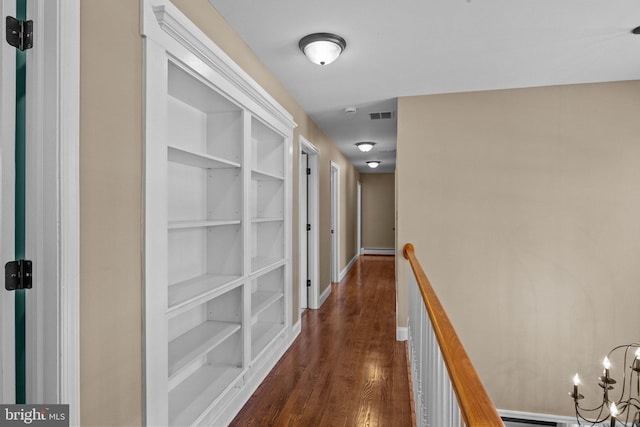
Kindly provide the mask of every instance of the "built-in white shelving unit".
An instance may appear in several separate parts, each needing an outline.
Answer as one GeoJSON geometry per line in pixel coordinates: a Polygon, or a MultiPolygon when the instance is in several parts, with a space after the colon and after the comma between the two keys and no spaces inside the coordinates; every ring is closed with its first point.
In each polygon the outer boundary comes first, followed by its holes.
{"type": "Polygon", "coordinates": [[[234,64],[167,0],[144,0],[143,32],[146,52],[145,203],[145,377],[146,423],[150,425],[225,425],[241,407],[288,346],[291,339],[291,171],[291,141],[294,124],[290,115],[234,64]]]}

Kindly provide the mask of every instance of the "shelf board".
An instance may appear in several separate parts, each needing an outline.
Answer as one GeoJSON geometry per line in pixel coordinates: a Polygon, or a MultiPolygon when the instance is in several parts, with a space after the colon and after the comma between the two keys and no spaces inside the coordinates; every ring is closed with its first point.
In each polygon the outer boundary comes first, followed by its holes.
{"type": "Polygon", "coordinates": [[[213,321],[205,321],[205,322],[183,334],[169,342],[169,351],[168,355],[169,365],[169,380],[182,369],[195,359],[206,354],[217,346],[241,328],[241,324],[236,323],[213,321]]]}
{"type": "Polygon", "coordinates": [[[252,273],[254,273],[265,268],[269,267],[282,261],[283,261],[283,258],[267,257],[254,257],[251,261],[251,269],[252,273]]]}
{"type": "Polygon", "coordinates": [[[202,153],[198,153],[171,146],[168,146],[168,160],[190,166],[212,169],[234,168],[238,168],[241,166],[239,163],[230,161],[214,156],[202,153]]]}
{"type": "Polygon", "coordinates": [[[196,299],[203,299],[220,289],[225,285],[241,278],[241,275],[217,275],[207,274],[173,284],[169,286],[168,293],[168,305],[169,311],[173,311],[180,306],[196,299]]]}
{"type": "Polygon", "coordinates": [[[254,170],[251,171],[252,179],[258,181],[284,181],[284,177],[279,175],[277,175],[264,171],[254,169],[254,170]]]}
{"type": "Polygon", "coordinates": [[[232,225],[238,225],[242,222],[239,220],[195,220],[191,221],[170,221],[168,224],[168,229],[173,230],[195,228],[201,228],[221,226],[232,225]]]}
{"type": "Polygon", "coordinates": [[[260,322],[252,326],[252,359],[255,359],[266,347],[284,328],[284,324],[264,322],[260,322]]]}
{"type": "Polygon", "coordinates": [[[252,310],[251,314],[253,318],[254,318],[271,305],[283,297],[283,292],[263,291],[257,291],[251,294],[251,308],[252,310]]]}
{"type": "Polygon", "coordinates": [[[178,425],[182,426],[191,425],[196,422],[198,417],[202,415],[205,410],[212,405],[225,389],[231,385],[242,373],[242,369],[234,366],[227,366],[205,365],[196,371],[169,393],[169,420],[171,425],[178,425]]]}
{"type": "Polygon", "coordinates": [[[269,218],[265,217],[259,217],[261,218],[255,217],[257,218],[252,218],[252,222],[255,223],[275,222],[283,222],[285,218],[281,217],[273,217],[269,218]]]}

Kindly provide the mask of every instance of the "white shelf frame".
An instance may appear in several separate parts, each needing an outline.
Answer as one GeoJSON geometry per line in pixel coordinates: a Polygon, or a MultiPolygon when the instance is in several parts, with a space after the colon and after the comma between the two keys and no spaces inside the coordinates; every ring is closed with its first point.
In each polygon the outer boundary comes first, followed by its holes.
{"type": "Polygon", "coordinates": [[[168,160],[174,162],[190,166],[211,169],[240,168],[242,164],[204,153],[199,153],[172,146],[168,146],[168,160]]]}
{"type": "Polygon", "coordinates": [[[251,173],[252,175],[252,179],[256,180],[257,181],[269,181],[273,180],[278,181],[284,181],[285,177],[273,174],[268,172],[255,169],[252,169],[251,173]]]}
{"type": "MultiPolygon", "coordinates": [[[[145,231],[144,242],[145,319],[144,418],[144,425],[193,424],[228,424],[264,376],[290,344],[291,330],[291,227],[292,221],[291,190],[292,132],[295,125],[290,114],[285,110],[168,0],[142,0],[142,30],[145,52],[145,231]],[[170,62],[182,68],[238,107],[237,113],[242,121],[242,160],[237,161],[171,146],[164,130],[168,119],[166,108],[169,97],[175,97],[168,90],[168,66],[170,62]],[[208,169],[238,169],[243,189],[240,218],[219,218],[169,222],[167,210],[167,177],[168,161],[208,169]],[[169,285],[167,269],[168,237],[171,230],[206,228],[219,226],[237,226],[241,230],[242,248],[241,274],[226,276],[205,275],[169,285]],[[203,333],[202,343],[187,346],[181,357],[172,353],[172,385],[169,380],[168,321],[233,289],[242,295],[241,322],[229,329],[222,328],[220,333],[203,333]],[[281,266],[284,275],[283,293],[270,303],[282,300],[284,324],[259,322],[252,326],[252,319],[259,315],[251,310],[251,281],[281,266]],[[272,170],[284,172],[272,173],[269,167],[252,168],[251,120],[256,120],[282,138],[283,163],[272,170]],[[282,181],[284,214],[252,219],[249,209],[251,181],[282,181]],[[284,253],[258,264],[251,257],[251,232],[261,224],[282,222],[284,253]],[[238,366],[234,362],[228,366],[204,366],[191,373],[197,366],[184,367],[192,357],[203,358],[227,348],[217,348],[230,339],[236,340],[243,349],[238,366]]],[[[175,345],[199,334],[208,327],[200,324],[171,341],[175,345]]]]}
{"type": "Polygon", "coordinates": [[[193,221],[169,221],[168,226],[168,230],[176,230],[194,228],[203,228],[223,226],[232,225],[241,225],[241,220],[195,220],[193,221]]]}
{"type": "Polygon", "coordinates": [[[169,342],[169,382],[179,374],[191,361],[205,355],[242,328],[240,323],[225,322],[208,320],[198,326],[192,329],[169,342]]]}
{"type": "Polygon", "coordinates": [[[243,276],[235,275],[221,275],[206,274],[183,281],[169,285],[168,296],[168,301],[169,305],[166,311],[168,315],[172,317],[192,308],[196,305],[201,304],[238,286],[242,285],[243,276]],[[182,291],[191,296],[179,298],[172,297],[172,293],[177,293],[179,288],[190,288],[189,292],[182,291]],[[199,289],[205,288],[199,292],[190,289],[194,288],[199,289]]]}

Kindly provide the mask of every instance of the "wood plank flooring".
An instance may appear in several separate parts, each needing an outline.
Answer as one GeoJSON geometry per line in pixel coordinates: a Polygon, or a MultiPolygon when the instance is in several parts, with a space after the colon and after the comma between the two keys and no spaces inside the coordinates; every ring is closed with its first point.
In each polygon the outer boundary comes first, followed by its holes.
{"type": "Polygon", "coordinates": [[[395,281],[393,256],[361,256],[341,283],[332,285],[331,295],[319,310],[308,310],[303,314],[301,334],[232,422],[230,426],[296,426],[311,427],[338,426],[399,427],[412,426],[412,418],[406,362],[405,344],[395,340],[395,281]]]}

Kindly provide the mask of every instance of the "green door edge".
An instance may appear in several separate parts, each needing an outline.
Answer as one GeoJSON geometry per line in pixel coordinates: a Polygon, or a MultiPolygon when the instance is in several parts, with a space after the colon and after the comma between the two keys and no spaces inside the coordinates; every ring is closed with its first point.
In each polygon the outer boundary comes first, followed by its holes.
{"type": "MultiPolygon", "coordinates": [[[[26,204],[25,199],[26,185],[26,71],[27,63],[26,52],[16,48],[16,103],[15,126],[15,171],[16,175],[15,184],[15,260],[25,260],[25,222],[26,204]]],[[[26,404],[26,297],[24,289],[15,290],[15,350],[16,404],[26,404]]],[[[16,9],[17,19],[22,21],[26,20],[27,10],[27,0],[16,0],[16,9]]]]}

